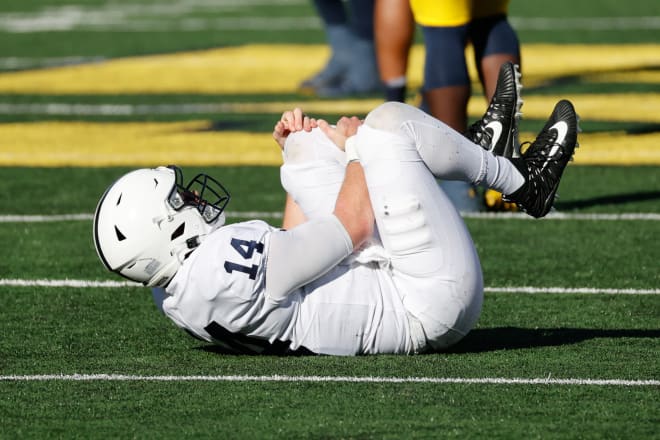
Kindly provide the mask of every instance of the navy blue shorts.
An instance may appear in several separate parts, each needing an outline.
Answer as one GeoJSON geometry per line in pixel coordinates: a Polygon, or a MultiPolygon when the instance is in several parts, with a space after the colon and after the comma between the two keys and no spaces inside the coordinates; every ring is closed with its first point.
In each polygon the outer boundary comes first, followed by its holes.
{"type": "Polygon", "coordinates": [[[519,58],[520,54],[519,39],[504,14],[475,20],[466,25],[454,27],[422,27],[426,51],[424,74],[424,91],[447,86],[469,85],[470,81],[465,56],[465,49],[469,41],[474,45],[475,60],[478,64],[483,57],[494,54],[509,54],[519,58]]]}

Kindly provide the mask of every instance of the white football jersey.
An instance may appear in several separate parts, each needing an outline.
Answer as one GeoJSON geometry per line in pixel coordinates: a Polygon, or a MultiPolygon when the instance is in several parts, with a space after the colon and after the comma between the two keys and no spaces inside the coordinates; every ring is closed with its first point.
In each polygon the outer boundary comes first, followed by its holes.
{"type": "MultiPolygon", "coordinates": [[[[379,269],[377,263],[359,263],[353,258],[347,259],[314,281],[294,290],[282,301],[273,301],[267,291],[266,266],[268,262],[269,238],[279,230],[261,221],[249,221],[225,226],[212,233],[185,262],[167,288],[168,295],[163,304],[163,311],[180,327],[200,338],[239,352],[281,353],[305,350],[321,354],[347,355],[381,353],[413,353],[416,348],[410,333],[408,316],[392,279],[386,270],[379,269]]],[[[293,261],[287,261],[282,267],[293,265],[293,261]]]]}

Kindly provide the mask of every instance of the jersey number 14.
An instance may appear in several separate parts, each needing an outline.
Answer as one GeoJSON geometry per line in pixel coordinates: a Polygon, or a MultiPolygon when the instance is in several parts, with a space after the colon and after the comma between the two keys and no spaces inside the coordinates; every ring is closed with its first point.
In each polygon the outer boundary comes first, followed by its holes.
{"type": "MultiPolygon", "coordinates": [[[[231,238],[231,246],[236,250],[238,254],[246,260],[251,260],[255,251],[260,254],[263,254],[264,248],[264,244],[253,240],[244,240],[235,238],[231,238]]],[[[224,266],[225,270],[229,273],[236,271],[242,272],[248,275],[250,279],[255,280],[259,266],[253,264],[249,266],[244,265],[228,261],[225,261],[224,266]]]]}

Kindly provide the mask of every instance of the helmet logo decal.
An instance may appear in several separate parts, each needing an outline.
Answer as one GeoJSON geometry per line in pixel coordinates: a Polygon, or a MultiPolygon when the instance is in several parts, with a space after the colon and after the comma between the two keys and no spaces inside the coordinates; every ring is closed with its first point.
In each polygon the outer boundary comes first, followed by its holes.
{"type": "Polygon", "coordinates": [[[152,259],[145,267],[144,269],[147,274],[152,275],[153,275],[160,266],[161,265],[159,261],[155,259],[152,259]]]}

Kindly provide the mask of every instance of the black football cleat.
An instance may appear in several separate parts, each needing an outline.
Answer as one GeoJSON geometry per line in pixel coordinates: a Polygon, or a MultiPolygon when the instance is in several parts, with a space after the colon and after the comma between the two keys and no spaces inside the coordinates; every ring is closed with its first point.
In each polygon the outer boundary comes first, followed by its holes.
{"type": "Polygon", "coordinates": [[[521,109],[523,102],[520,96],[522,86],[520,81],[521,75],[517,65],[507,61],[500,68],[496,89],[487,111],[480,120],[469,127],[465,137],[496,155],[503,156],[507,158],[518,157],[520,154],[518,136],[518,121],[521,116],[521,109]]]}
{"type": "Polygon", "coordinates": [[[578,119],[573,106],[568,100],[561,100],[555,107],[549,119],[536,139],[519,158],[514,158],[510,160],[525,178],[525,183],[513,193],[505,196],[504,200],[516,203],[519,208],[535,218],[544,217],[552,208],[561,177],[577,146],[578,119]]]}

